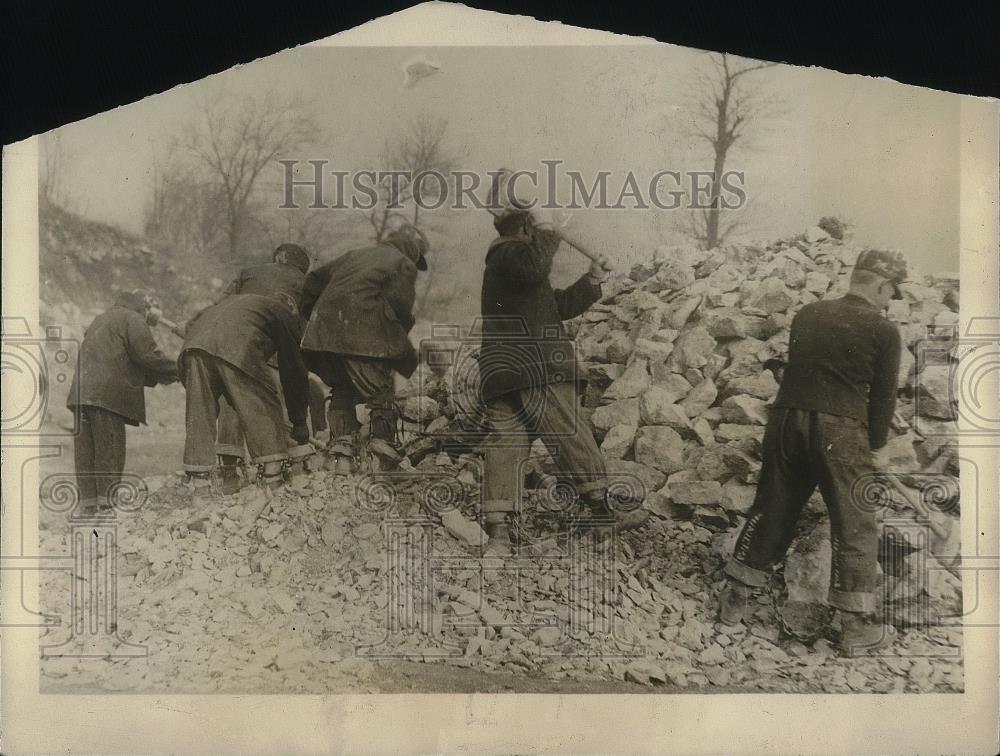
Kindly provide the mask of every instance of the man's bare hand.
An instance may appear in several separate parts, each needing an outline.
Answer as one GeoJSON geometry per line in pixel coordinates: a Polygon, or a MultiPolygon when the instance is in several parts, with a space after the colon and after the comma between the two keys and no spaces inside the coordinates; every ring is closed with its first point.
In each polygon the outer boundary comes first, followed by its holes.
{"type": "Polygon", "coordinates": [[[600,254],[597,259],[593,261],[589,269],[588,273],[591,279],[596,283],[601,283],[607,279],[611,270],[611,264],[606,255],[600,254]]]}

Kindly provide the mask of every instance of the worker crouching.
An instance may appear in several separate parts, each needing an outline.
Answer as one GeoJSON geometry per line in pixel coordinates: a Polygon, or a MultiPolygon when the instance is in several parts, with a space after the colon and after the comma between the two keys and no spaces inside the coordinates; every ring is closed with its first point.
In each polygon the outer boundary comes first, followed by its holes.
{"type": "Polygon", "coordinates": [[[301,329],[293,298],[279,294],[272,296],[238,294],[229,296],[201,313],[189,326],[180,358],[181,377],[187,391],[184,469],[196,479],[206,479],[216,464],[216,437],[220,398],[224,398],[238,417],[250,457],[264,483],[271,489],[280,485],[291,445],[308,443],[307,409],[308,405],[308,377],[299,349],[301,329]],[[277,356],[279,385],[275,384],[267,364],[272,355],[277,356]],[[280,388],[292,427],[290,440],[279,392],[280,388]]]}

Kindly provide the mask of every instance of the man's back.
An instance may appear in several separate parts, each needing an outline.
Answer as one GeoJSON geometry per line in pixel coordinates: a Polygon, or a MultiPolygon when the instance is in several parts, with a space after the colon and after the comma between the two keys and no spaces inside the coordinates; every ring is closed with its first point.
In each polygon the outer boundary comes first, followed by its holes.
{"type": "Polygon", "coordinates": [[[898,330],[862,297],[850,294],[841,298],[816,302],[803,307],[793,320],[790,338],[789,359],[774,406],[820,411],[830,414],[855,418],[868,424],[871,447],[878,448],[885,443],[895,404],[901,344],[898,330]]]}
{"type": "Polygon", "coordinates": [[[313,271],[307,276],[302,302],[302,315],[308,318],[302,345],[303,349],[381,358],[398,358],[413,351],[407,336],[414,323],[412,313],[415,297],[416,266],[405,256],[390,244],[380,244],[369,248],[350,251],[313,271]]]}
{"type": "Polygon", "coordinates": [[[241,271],[239,275],[226,290],[226,294],[254,294],[264,296],[269,296],[278,293],[283,293],[292,297],[297,304],[300,299],[306,274],[293,266],[275,262],[250,267],[241,271]]]}
{"type": "Polygon", "coordinates": [[[274,298],[248,294],[242,294],[227,297],[217,304],[205,310],[191,325],[185,338],[184,351],[196,349],[217,357],[267,384],[272,383],[265,363],[278,351],[296,346],[301,332],[298,317],[290,308],[274,298]]]}

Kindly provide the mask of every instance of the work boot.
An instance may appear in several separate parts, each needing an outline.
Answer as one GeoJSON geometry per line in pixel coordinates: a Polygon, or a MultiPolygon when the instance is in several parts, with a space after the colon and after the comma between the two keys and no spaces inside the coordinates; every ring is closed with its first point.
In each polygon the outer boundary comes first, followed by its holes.
{"type": "Polygon", "coordinates": [[[720,603],[719,620],[723,625],[736,626],[745,621],[751,616],[750,600],[754,591],[748,586],[736,580],[728,579],[720,595],[720,603]]]}
{"type": "Polygon", "coordinates": [[[187,474],[187,483],[192,493],[192,505],[197,508],[206,504],[212,498],[212,489],[211,474],[207,472],[192,473],[187,474]]]}
{"type": "Polygon", "coordinates": [[[220,484],[221,492],[225,495],[231,495],[239,492],[242,487],[242,482],[239,476],[239,468],[235,465],[221,465],[219,469],[220,475],[220,484]]]}
{"type": "Polygon", "coordinates": [[[368,451],[378,462],[378,471],[384,471],[393,470],[397,468],[402,459],[400,453],[388,442],[380,438],[371,438],[367,444],[368,451]]]}
{"type": "Polygon", "coordinates": [[[327,447],[327,453],[329,454],[333,464],[332,469],[335,475],[349,475],[355,473],[354,455],[350,436],[331,439],[331,443],[327,447]]]}
{"type": "Polygon", "coordinates": [[[485,524],[485,530],[489,539],[484,552],[484,556],[510,556],[513,552],[514,545],[510,535],[510,528],[506,518],[498,520],[490,519],[485,524]]]}
{"type": "Polygon", "coordinates": [[[850,657],[870,654],[891,645],[896,640],[897,632],[894,626],[881,623],[874,615],[852,612],[841,612],[842,632],[840,647],[843,654],[850,657]]]}

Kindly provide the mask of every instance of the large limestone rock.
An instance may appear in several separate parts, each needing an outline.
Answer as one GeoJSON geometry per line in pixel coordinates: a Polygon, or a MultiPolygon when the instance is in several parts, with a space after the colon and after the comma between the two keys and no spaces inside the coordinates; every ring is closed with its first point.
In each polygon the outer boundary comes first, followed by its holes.
{"type": "Polygon", "coordinates": [[[676,403],[676,396],[657,386],[653,386],[642,394],[639,403],[639,412],[642,425],[664,425],[679,430],[686,430],[690,428],[690,422],[683,408],[676,403]]]}
{"type": "Polygon", "coordinates": [[[700,368],[706,365],[709,358],[716,346],[716,342],[704,326],[690,326],[683,331],[674,343],[674,349],[668,360],[668,365],[678,373],[683,373],[689,368],[700,368]]]}
{"type": "Polygon", "coordinates": [[[764,279],[746,301],[747,305],[765,311],[766,313],[783,312],[796,303],[797,297],[792,293],[781,279],[771,277],[764,279]]]}
{"type": "Polygon", "coordinates": [[[712,337],[718,340],[738,338],[743,338],[748,335],[749,325],[749,317],[734,307],[721,307],[703,312],[701,322],[712,337]]]}
{"type": "Polygon", "coordinates": [[[666,426],[647,426],[640,428],[635,438],[635,461],[654,468],[669,475],[685,468],[684,452],[687,444],[674,429],[666,426]]]}
{"type": "Polygon", "coordinates": [[[752,424],[765,425],[767,421],[767,413],[765,401],[749,395],[738,395],[727,398],[722,405],[724,416],[727,422],[742,424],[752,424]]]}
{"type": "Polygon", "coordinates": [[[721,484],[716,481],[709,481],[696,480],[690,481],[671,482],[669,486],[670,497],[676,502],[696,506],[714,506],[721,505],[724,497],[721,484]]]}
{"type": "Polygon", "coordinates": [[[684,410],[687,417],[692,418],[699,416],[713,404],[718,394],[715,384],[711,379],[706,378],[691,389],[691,390],[679,404],[684,410]]]}
{"type": "Polygon", "coordinates": [[[600,447],[603,454],[609,459],[621,459],[631,450],[638,426],[632,425],[620,424],[611,427],[605,435],[600,447]]]}
{"type": "Polygon", "coordinates": [[[779,386],[770,370],[763,370],[758,373],[734,378],[728,381],[720,394],[725,398],[742,394],[768,401],[776,396],[779,386]]]}
{"type": "Polygon", "coordinates": [[[591,422],[595,428],[606,431],[617,425],[629,425],[638,426],[640,422],[639,399],[624,399],[597,408],[591,418],[591,422]]]}
{"type": "Polygon", "coordinates": [[[618,378],[614,380],[604,394],[604,400],[613,401],[637,397],[650,387],[651,381],[647,366],[647,360],[640,358],[636,358],[632,362],[618,378]]]}

